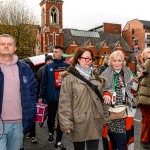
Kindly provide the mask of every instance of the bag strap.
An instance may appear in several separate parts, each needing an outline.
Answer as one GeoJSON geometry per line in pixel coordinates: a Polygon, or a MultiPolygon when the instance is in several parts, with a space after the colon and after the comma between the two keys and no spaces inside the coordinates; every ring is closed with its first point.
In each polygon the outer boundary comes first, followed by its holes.
{"type": "Polygon", "coordinates": [[[70,73],[78,78],[83,81],[94,91],[101,101],[103,104],[104,102],[104,100],[101,94],[96,85],[93,84],[82,76],[83,75],[72,73],[74,72],[70,72],[70,73]]]}

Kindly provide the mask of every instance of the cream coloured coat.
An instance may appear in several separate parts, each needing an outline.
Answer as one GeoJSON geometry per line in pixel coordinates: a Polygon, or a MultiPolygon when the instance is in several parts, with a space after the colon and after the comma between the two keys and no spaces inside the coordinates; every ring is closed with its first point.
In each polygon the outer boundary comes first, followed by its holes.
{"type": "MultiPolygon", "coordinates": [[[[103,123],[103,117],[108,115],[104,115],[103,106],[101,102],[93,90],[83,81],[82,81],[73,75],[69,73],[68,72],[62,80],[61,90],[60,93],[59,106],[58,110],[60,125],[62,130],[64,131],[70,129],[71,133],[69,134],[70,138],[73,142],[79,142],[83,141],[99,139],[101,136],[102,129],[103,123]]],[[[93,84],[97,85],[99,90],[101,91],[102,87],[102,86],[101,82],[97,80],[93,75],[90,80],[93,84]]],[[[74,71],[77,73],[79,72],[73,67],[70,67],[69,70],[74,71]]]]}

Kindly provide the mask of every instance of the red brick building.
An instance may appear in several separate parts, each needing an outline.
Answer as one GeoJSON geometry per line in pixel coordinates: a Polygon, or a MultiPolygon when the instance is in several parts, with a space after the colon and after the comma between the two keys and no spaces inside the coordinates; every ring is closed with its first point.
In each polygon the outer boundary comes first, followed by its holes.
{"type": "Polygon", "coordinates": [[[133,49],[134,43],[134,41],[137,41],[138,43],[138,45],[141,51],[143,51],[144,48],[150,47],[150,21],[147,21],[135,19],[134,20],[128,21],[125,26],[122,32],[122,35],[123,37],[126,41],[130,47],[131,48],[133,49]]]}
{"type": "Polygon", "coordinates": [[[62,30],[63,27],[62,12],[63,14],[62,9],[63,1],[61,0],[42,0],[40,4],[41,10],[41,27],[39,27],[37,38],[37,43],[36,50],[37,54],[48,52],[50,52],[51,51],[53,46],[58,45],[64,46],[62,45],[64,45],[63,40],[64,42],[62,30]]]}
{"type": "MultiPolygon", "coordinates": [[[[149,47],[150,47],[150,21],[141,20],[135,19],[132,20],[127,22],[122,32],[122,35],[123,37],[126,41],[130,47],[130,48],[134,50],[132,51],[136,51],[139,50],[142,54],[143,49],[149,47]]],[[[135,65],[133,63],[131,64],[132,66],[132,70],[136,71],[136,66],[135,69],[133,69],[135,65]]]]}
{"type": "MultiPolygon", "coordinates": [[[[62,12],[63,5],[63,1],[61,0],[42,0],[40,4],[41,10],[41,26],[39,27],[37,36],[36,53],[39,54],[49,52],[51,52],[53,47],[56,45],[60,45],[64,47],[65,48],[65,52],[66,54],[70,54],[74,52],[75,48],[79,46],[85,46],[91,48],[93,51],[95,56],[99,57],[111,54],[113,51],[118,50],[122,50],[126,57],[127,62],[128,61],[132,50],[128,45],[121,35],[121,25],[119,24],[105,23],[101,26],[95,27],[86,31],[85,30],[71,29],[64,29],[63,26],[63,10],[62,12]]],[[[100,59],[96,61],[95,60],[95,64],[99,64],[101,62],[100,59]]]]}

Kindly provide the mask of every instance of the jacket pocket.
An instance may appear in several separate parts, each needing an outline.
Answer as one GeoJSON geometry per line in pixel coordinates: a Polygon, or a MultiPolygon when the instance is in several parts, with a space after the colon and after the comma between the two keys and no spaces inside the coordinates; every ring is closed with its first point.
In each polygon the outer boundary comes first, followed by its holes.
{"type": "Polygon", "coordinates": [[[86,117],[87,113],[85,111],[84,113],[74,114],[74,119],[75,123],[80,123],[86,120],[86,117]]]}

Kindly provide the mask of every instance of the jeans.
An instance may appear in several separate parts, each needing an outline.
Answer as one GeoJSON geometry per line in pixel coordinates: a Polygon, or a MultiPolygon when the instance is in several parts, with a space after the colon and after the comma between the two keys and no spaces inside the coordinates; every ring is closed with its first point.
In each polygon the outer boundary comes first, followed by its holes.
{"type": "Polygon", "coordinates": [[[114,133],[110,131],[108,131],[108,134],[112,144],[112,150],[127,150],[127,146],[126,135],[125,133],[114,133]]]}
{"type": "Polygon", "coordinates": [[[73,142],[74,148],[74,150],[85,150],[85,146],[86,144],[86,149],[89,150],[98,150],[99,144],[99,140],[87,140],[89,141],[79,142],[73,142]]]}
{"type": "Polygon", "coordinates": [[[2,136],[0,140],[0,150],[20,150],[21,147],[23,143],[23,130],[22,121],[20,122],[4,122],[4,131],[2,136]]]}

